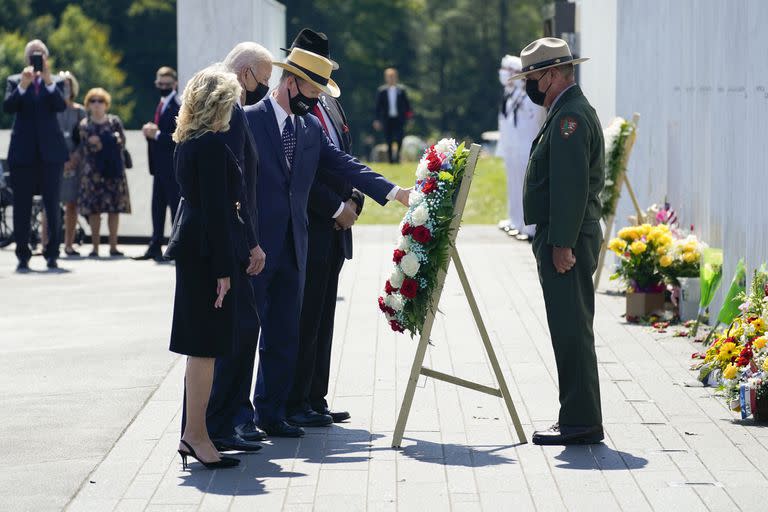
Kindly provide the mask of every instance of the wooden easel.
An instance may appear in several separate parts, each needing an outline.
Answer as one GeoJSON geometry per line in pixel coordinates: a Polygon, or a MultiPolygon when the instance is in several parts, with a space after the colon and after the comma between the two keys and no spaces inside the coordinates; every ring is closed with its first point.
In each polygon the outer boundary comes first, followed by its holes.
{"type": "MultiPolygon", "coordinates": [[[[625,148],[622,159],[619,172],[615,186],[618,194],[620,195],[622,185],[626,186],[628,192],[632,201],[637,214],[638,224],[644,223],[644,215],[641,209],[629,180],[626,174],[628,162],[636,139],[638,125],[640,117],[640,113],[634,113],[631,122],[633,129],[625,141],[625,148]]],[[[597,290],[600,280],[604,264],[605,256],[608,250],[607,245],[612,232],[616,214],[615,209],[605,220],[603,242],[599,254],[598,265],[594,277],[594,289],[597,290]]],[[[618,198],[615,205],[618,206],[618,198]]]]}
{"type": "Polygon", "coordinates": [[[454,206],[454,215],[450,227],[451,259],[454,263],[495,377],[499,384],[498,388],[480,384],[424,367],[423,364],[439,302],[444,286],[447,270],[440,271],[422,330],[406,390],[397,420],[392,443],[392,448],[400,448],[419,377],[421,375],[502,398],[512,419],[517,435],[521,443],[526,443],[527,440],[511,397],[469,281],[455,244],[480,150],[480,145],[472,144],[462,180],[454,206]]]}

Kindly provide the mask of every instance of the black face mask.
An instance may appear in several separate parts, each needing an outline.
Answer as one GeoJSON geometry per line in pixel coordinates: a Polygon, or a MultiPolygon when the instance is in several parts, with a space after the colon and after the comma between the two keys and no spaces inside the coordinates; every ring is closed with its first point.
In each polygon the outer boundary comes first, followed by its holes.
{"type": "Polygon", "coordinates": [[[269,87],[259,82],[256,89],[254,91],[250,91],[246,89],[245,105],[251,105],[255,104],[265,97],[269,90],[269,87]]]}
{"type": "Polygon", "coordinates": [[[526,87],[526,93],[533,103],[543,107],[546,96],[546,94],[552,85],[551,81],[549,87],[543,92],[541,92],[538,87],[540,79],[532,79],[528,78],[525,85],[526,87]]]}
{"type": "Polygon", "coordinates": [[[296,115],[303,116],[311,112],[318,102],[318,98],[309,98],[302,94],[297,82],[296,81],[297,90],[297,94],[292,97],[290,91],[288,91],[290,108],[292,113],[296,115]]]}
{"type": "Polygon", "coordinates": [[[160,92],[161,97],[166,97],[173,92],[174,89],[172,88],[158,88],[159,94],[160,92]]]}

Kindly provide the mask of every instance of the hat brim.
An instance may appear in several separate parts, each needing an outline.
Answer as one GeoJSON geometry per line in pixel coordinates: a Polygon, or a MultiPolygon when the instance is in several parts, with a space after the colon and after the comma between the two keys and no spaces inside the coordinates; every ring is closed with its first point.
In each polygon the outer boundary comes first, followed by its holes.
{"type": "Polygon", "coordinates": [[[551,65],[527,71],[513,75],[509,80],[516,80],[526,78],[529,74],[548,69],[569,64],[575,65],[590,60],[589,56],[584,58],[580,58],[565,62],[561,63],[551,64],[551,65]]]}
{"type": "MultiPolygon", "coordinates": [[[[326,58],[331,62],[333,66],[333,70],[338,70],[339,68],[339,64],[335,61],[327,57],[324,58],[326,58]]],[[[279,48],[283,51],[289,54],[290,54],[291,50],[290,48],[279,48]]]]}
{"type": "Polygon", "coordinates": [[[281,62],[274,62],[273,60],[272,64],[288,71],[298,76],[304,80],[310,83],[318,89],[334,98],[338,98],[341,94],[340,89],[333,79],[328,78],[328,85],[323,85],[310,78],[305,72],[290,64],[281,62]]]}

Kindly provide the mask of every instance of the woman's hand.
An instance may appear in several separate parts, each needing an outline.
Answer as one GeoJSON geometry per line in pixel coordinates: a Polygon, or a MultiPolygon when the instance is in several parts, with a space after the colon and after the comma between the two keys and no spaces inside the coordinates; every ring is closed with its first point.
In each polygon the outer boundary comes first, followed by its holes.
{"type": "Polygon", "coordinates": [[[218,309],[222,308],[224,298],[230,289],[230,277],[226,277],[222,278],[217,278],[217,298],[214,304],[214,308],[218,309]]]}
{"type": "Polygon", "coordinates": [[[266,255],[262,249],[258,245],[250,251],[249,265],[245,272],[249,275],[252,276],[258,275],[264,268],[265,266],[266,255]]]}

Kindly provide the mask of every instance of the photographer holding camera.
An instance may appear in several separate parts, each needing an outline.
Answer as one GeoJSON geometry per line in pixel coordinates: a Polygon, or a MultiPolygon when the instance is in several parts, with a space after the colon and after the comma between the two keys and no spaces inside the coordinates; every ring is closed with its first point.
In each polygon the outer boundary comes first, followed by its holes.
{"type": "Polygon", "coordinates": [[[8,155],[13,193],[13,221],[19,272],[28,272],[31,253],[29,242],[31,209],[33,195],[41,192],[44,206],[49,225],[49,238],[43,253],[49,269],[57,268],[61,222],[60,207],[60,186],[64,163],[69,159],[69,153],[56,114],[66,109],[62,80],[52,75],[48,63],[49,51],[41,40],[32,40],[25,46],[25,61],[30,64],[19,74],[10,76],[7,80],[7,86],[3,107],[6,113],[15,114],[8,155]]]}

